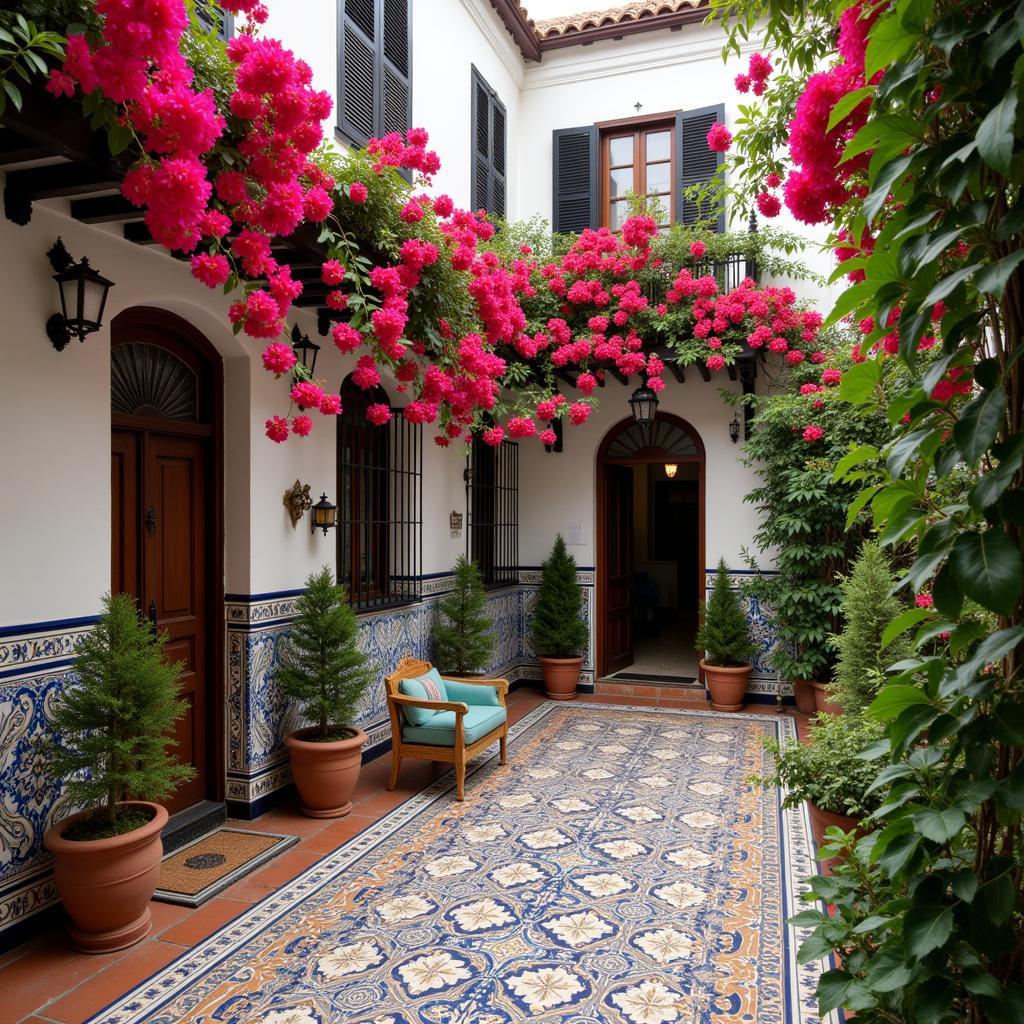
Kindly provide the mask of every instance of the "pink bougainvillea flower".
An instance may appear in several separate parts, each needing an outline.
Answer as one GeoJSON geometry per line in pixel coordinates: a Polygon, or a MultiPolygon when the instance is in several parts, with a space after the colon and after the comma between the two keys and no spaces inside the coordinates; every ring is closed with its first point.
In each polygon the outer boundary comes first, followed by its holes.
{"type": "Polygon", "coordinates": [[[824,431],[820,426],[814,425],[808,425],[803,429],[802,436],[805,442],[810,443],[814,443],[824,437],[824,431]]]}
{"type": "Polygon", "coordinates": [[[366,410],[366,417],[369,422],[376,426],[381,426],[392,420],[392,413],[390,407],[383,403],[375,403],[368,406],[366,410]]]}
{"type": "Polygon", "coordinates": [[[694,259],[703,259],[706,253],[706,246],[704,242],[700,240],[696,240],[690,244],[689,250],[691,255],[694,259]]]}
{"type": "Polygon", "coordinates": [[[271,440],[277,443],[285,442],[289,435],[289,430],[288,421],[280,416],[276,415],[265,421],[265,428],[266,436],[271,440]]]}
{"type": "Polygon", "coordinates": [[[349,186],[348,194],[352,202],[358,205],[365,203],[368,196],[368,189],[362,182],[356,181],[349,186]]]}
{"type": "Polygon", "coordinates": [[[760,213],[767,218],[774,218],[781,212],[781,202],[778,197],[768,192],[761,192],[756,199],[757,206],[760,213]]]}
{"type": "Polygon", "coordinates": [[[291,345],[280,342],[275,342],[267,346],[262,355],[263,366],[267,371],[279,376],[290,371],[298,360],[291,345]]]}
{"type": "Polygon", "coordinates": [[[722,369],[726,364],[725,357],[715,354],[710,356],[706,360],[706,367],[712,371],[717,371],[722,369]]]}
{"type": "Polygon", "coordinates": [[[303,414],[294,415],[291,422],[291,432],[296,435],[304,437],[309,435],[312,429],[312,420],[307,416],[303,414]]]}
{"type": "Polygon", "coordinates": [[[926,592],[920,592],[915,597],[915,603],[918,608],[931,608],[934,604],[934,600],[931,594],[926,592]]]}
{"type": "Polygon", "coordinates": [[[538,434],[538,438],[545,446],[549,447],[555,445],[557,441],[557,436],[554,430],[550,428],[546,428],[538,434]]]}
{"type": "Polygon", "coordinates": [[[191,275],[210,288],[216,288],[221,286],[227,281],[230,274],[230,267],[225,256],[219,254],[196,254],[191,257],[191,275]]]}
{"type": "Polygon", "coordinates": [[[748,93],[751,87],[751,78],[746,74],[740,73],[735,76],[734,82],[736,90],[740,93],[748,93]]]}
{"type": "Polygon", "coordinates": [[[321,271],[321,277],[324,283],[331,285],[338,285],[344,280],[346,271],[344,266],[337,259],[329,259],[323,263],[321,271]]]}
{"type": "Polygon", "coordinates": [[[730,149],[732,142],[732,135],[725,125],[716,122],[707,133],[707,145],[712,151],[719,152],[726,152],[730,149]]]}

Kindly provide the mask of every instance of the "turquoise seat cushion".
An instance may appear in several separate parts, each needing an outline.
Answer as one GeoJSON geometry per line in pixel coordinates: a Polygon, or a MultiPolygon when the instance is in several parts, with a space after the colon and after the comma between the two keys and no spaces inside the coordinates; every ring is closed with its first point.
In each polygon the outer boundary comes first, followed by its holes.
{"type": "Polygon", "coordinates": [[[463,683],[447,678],[444,682],[448,700],[463,702],[471,706],[483,706],[496,707],[500,706],[497,689],[493,686],[463,683]]]}
{"type": "MultiPolygon", "coordinates": [[[[405,742],[437,746],[455,746],[455,712],[439,712],[432,717],[426,725],[408,725],[403,728],[402,737],[405,742]]],[[[471,744],[505,723],[506,719],[506,709],[502,707],[480,706],[470,706],[468,711],[463,717],[464,740],[467,745],[471,744]]]]}
{"type": "MultiPolygon", "coordinates": [[[[443,702],[449,700],[445,682],[436,669],[432,669],[421,677],[405,679],[399,682],[399,692],[404,695],[423,700],[443,702]]],[[[414,726],[423,726],[439,713],[428,709],[405,706],[401,709],[407,722],[414,726]]]]}

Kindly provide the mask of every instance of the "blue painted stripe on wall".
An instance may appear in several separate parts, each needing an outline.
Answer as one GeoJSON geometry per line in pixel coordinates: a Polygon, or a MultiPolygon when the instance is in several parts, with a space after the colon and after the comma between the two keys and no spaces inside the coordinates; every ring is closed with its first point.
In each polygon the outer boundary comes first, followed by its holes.
{"type": "Polygon", "coordinates": [[[227,593],[223,596],[226,602],[253,602],[298,596],[304,593],[305,588],[295,589],[254,594],[241,594],[227,593]]]}
{"type": "Polygon", "coordinates": [[[0,627],[0,637],[10,636],[29,635],[42,632],[50,632],[62,629],[81,627],[95,624],[99,618],[98,614],[88,616],[24,624],[4,627],[0,627]]]}
{"type": "Polygon", "coordinates": [[[9,669],[0,672],[0,680],[22,675],[37,676],[47,675],[55,670],[73,665],[78,660],[72,657],[51,661],[38,661],[22,662],[19,666],[9,669]]]}

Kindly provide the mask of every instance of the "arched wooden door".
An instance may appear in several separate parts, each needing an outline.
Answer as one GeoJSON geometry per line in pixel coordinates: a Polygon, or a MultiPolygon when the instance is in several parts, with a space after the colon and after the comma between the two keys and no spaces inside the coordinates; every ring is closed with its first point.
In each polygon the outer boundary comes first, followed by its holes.
{"type": "Polygon", "coordinates": [[[696,600],[704,600],[705,475],[705,451],[699,435],[684,419],[660,411],[651,427],[640,427],[631,417],[620,421],[605,436],[597,454],[597,538],[596,551],[597,591],[596,616],[597,624],[596,651],[598,676],[607,676],[626,668],[633,662],[633,599],[634,471],[653,463],[695,464],[697,484],[697,512],[696,549],[692,554],[690,575],[696,600]]]}
{"type": "Polygon", "coordinates": [[[183,663],[180,680],[186,711],[175,727],[173,756],[196,769],[194,779],[179,786],[165,803],[172,813],[207,799],[221,799],[220,746],[221,721],[219,693],[220,635],[217,625],[223,592],[219,468],[222,381],[220,360],[205,338],[181,318],[162,310],[138,308],[123,312],[112,321],[111,382],[112,442],[112,592],[129,593],[167,638],[166,658],[183,663]]]}

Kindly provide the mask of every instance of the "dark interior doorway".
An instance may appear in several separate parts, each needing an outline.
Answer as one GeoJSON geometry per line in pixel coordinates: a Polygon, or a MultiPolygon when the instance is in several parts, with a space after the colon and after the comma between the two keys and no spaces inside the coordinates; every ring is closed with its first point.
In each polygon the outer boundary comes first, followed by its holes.
{"type": "Polygon", "coordinates": [[[643,429],[627,419],[607,434],[598,455],[598,666],[600,674],[677,682],[698,677],[694,637],[703,585],[703,535],[704,452],[699,438],[687,423],[669,414],[660,414],[651,428],[643,429]]]}

